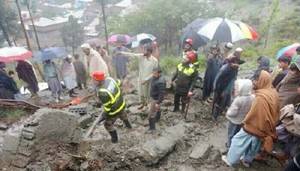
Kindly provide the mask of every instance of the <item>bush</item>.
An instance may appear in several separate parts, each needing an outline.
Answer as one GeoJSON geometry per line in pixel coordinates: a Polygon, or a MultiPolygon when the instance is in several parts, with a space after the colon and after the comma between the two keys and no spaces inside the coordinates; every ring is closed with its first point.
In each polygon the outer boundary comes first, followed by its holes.
{"type": "Polygon", "coordinates": [[[181,58],[176,56],[162,56],[160,59],[160,66],[163,72],[164,73],[168,75],[174,72],[175,72],[177,65],[181,62],[181,58]]]}

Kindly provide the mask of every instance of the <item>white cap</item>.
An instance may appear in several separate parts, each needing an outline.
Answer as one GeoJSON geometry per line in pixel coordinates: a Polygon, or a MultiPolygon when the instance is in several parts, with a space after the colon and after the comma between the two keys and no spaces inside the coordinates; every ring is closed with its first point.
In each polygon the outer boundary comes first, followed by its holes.
{"type": "Polygon", "coordinates": [[[70,54],[66,56],[65,59],[72,59],[72,56],[70,54]]]}
{"type": "Polygon", "coordinates": [[[81,45],[81,48],[84,49],[91,49],[91,46],[87,43],[85,43],[81,45]]]}
{"type": "Polygon", "coordinates": [[[242,52],[243,50],[243,49],[239,47],[234,50],[237,52],[242,52]]]}
{"type": "Polygon", "coordinates": [[[234,48],[233,47],[233,44],[229,42],[227,44],[226,42],[225,48],[230,49],[234,48]]]}

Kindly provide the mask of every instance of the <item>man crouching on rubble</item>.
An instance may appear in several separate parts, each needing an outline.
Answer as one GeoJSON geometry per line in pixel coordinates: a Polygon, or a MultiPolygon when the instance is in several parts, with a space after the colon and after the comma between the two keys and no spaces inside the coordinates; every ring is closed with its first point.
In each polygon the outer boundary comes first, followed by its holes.
{"type": "Polygon", "coordinates": [[[91,76],[93,80],[93,82],[96,87],[97,92],[97,96],[100,100],[103,105],[103,109],[102,117],[104,121],[104,125],[105,129],[110,133],[112,143],[117,143],[118,141],[118,137],[117,132],[114,127],[114,123],[119,117],[123,122],[126,127],[130,129],[132,128],[131,125],[128,120],[126,112],[124,110],[126,106],[125,101],[123,98],[122,93],[120,87],[120,80],[115,81],[115,80],[109,77],[105,78],[105,76],[104,72],[100,71],[96,71],[91,73],[91,76]]]}

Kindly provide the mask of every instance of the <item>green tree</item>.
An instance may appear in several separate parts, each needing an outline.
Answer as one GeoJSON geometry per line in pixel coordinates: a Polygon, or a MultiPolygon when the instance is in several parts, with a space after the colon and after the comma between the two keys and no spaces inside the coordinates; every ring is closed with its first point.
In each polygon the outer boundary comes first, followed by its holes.
{"type": "Polygon", "coordinates": [[[76,48],[77,48],[83,43],[84,37],[83,38],[84,32],[83,27],[79,24],[77,19],[72,16],[70,16],[68,22],[63,27],[61,31],[62,38],[65,45],[65,46],[73,48],[72,49],[72,53],[74,54],[76,48]]]}
{"type": "Polygon", "coordinates": [[[169,1],[161,0],[150,1],[146,1],[144,5],[140,7],[137,11],[130,13],[123,17],[118,17],[109,19],[109,28],[108,30],[112,33],[124,33],[133,35],[144,32],[149,33],[154,35],[158,38],[159,42],[164,48],[166,52],[170,52],[174,54],[176,52],[174,44],[179,44],[181,34],[181,30],[189,23],[195,19],[199,17],[204,18],[213,17],[218,15],[218,13],[211,3],[201,2],[197,0],[181,1],[183,0],[167,0],[169,1]]]}
{"type": "Polygon", "coordinates": [[[20,28],[18,24],[17,15],[15,12],[8,3],[7,1],[0,1],[0,30],[1,30],[3,35],[9,46],[12,46],[12,42],[18,37],[20,36],[20,28]]]}

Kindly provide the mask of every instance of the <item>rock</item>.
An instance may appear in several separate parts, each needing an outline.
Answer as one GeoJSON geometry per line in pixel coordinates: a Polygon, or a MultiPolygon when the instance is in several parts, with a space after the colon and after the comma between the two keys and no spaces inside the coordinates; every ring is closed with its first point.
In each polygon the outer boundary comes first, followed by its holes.
{"type": "Polygon", "coordinates": [[[192,167],[192,166],[182,165],[184,166],[179,166],[177,170],[178,171],[196,171],[195,168],[192,167]]]}
{"type": "Polygon", "coordinates": [[[0,130],[7,130],[8,129],[8,125],[4,123],[0,123],[0,130]]]}
{"type": "Polygon", "coordinates": [[[79,118],[78,121],[81,128],[85,129],[89,127],[89,124],[93,122],[93,117],[91,115],[87,114],[88,115],[84,115],[79,118]]]}
{"type": "Polygon", "coordinates": [[[142,156],[143,161],[145,161],[147,165],[151,165],[156,164],[164,157],[169,153],[173,151],[176,144],[179,140],[183,138],[185,132],[185,128],[183,122],[179,124],[168,128],[163,132],[162,136],[156,139],[150,140],[145,143],[142,147],[142,156]]]}
{"type": "Polygon", "coordinates": [[[83,162],[80,166],[80,171],[87,171],[89,169],[89,165],[88,161],[83,162]]]}
{"type": "Polygon", "coordinates": [[[206,159],[211,148],[212,147],[208,144],[203,142],[204,141],[199,141],[195,146],[192,151],[192,152],[189,157],[193,159],[197,159],[201,158],[202,159],[206,159]]]}
{"type": "Polygon", "coordinates": [[[213,162],[216,161],[220,160],[221,159],[221,155],[220,151],[214,149],[214,150],[211,151],[209,155],[209,161],[213,162]]]}
{"type": "Polygon", "coordinates": [[[13,132],[8,131],[6,135],[4,136],[3,145],[2,149],[9,152],[14,153],[16,153],[20,140],[20,130],[16,131],[11,131],[13,132]]]}
{"type": "Polygon", "coordinates": [[[39,118],[39,124],[35,132],[37,141],[47,140],[48,141],[58,141],[68,143],[72,143],[72,139],[74,139],[73,134],[74,136],[76,131],[80,131],[78,128],[78,123],[76,115],[71,113],[60,110],[44,108],[43,109],[39,109],[34,115],[34,116],[39,118]]]}
{"type": "Polygon", "coordinates": [[[25,168],[28,164],[30,160],[30,158],[26,156],[20,155],[16,155],[15,159],[12,161],[12,165],[20,168],[25,168]]]}
{"type": "Polygon", "coordinates": [[[34,133],[27,132],[23,131],[22,133],[22,137],[28,140],[30,140],[34,139],[35,135],[34,133]]]}

